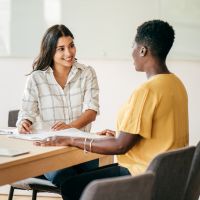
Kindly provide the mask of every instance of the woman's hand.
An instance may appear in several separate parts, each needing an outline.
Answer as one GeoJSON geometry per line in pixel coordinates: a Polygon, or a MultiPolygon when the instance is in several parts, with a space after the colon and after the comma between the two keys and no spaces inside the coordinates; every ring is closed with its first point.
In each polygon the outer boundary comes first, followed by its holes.
{"type": "Polygon", "coordinates": [[[54,131],[57,131],[65,129],[72,128],[72,126],[61,121],[57,122],[50,128],[54,131]]]}
{"type": "Polygon", "coordinates": [[[70,137],[60,136],[56,136],[54,137],[49,137],[43,140],[39,141],[35,141],[34,144],[34,145],[39,146],[67,146],[71,144],[72,138],[70,137]]]}
{"type": "Polygon", "coordinates": [[[31,128],[32,122],[26,119],[25,119],[21,121],[17,128],[19,133],[23,134],[27,134],[32,133],[32,126],[31,128]]]}
{"type": "Polygon", "coordinates": [[[99,135],[113,136],[113,138],[116,134],[116,132],[112,130],[106,129],[104,130],[96,133],[99,135]]]}

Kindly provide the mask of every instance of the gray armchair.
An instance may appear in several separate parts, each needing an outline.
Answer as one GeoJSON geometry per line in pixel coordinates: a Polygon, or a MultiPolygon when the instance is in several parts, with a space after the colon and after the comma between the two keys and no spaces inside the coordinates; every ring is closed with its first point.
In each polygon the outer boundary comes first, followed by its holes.
{"type": "Polygon", "coordinates": [[[163,153],[155,157],[150,164],[147,170],[152,172],[155,173],[155,183],[154,185],[152,199],[155,200],[182,200],[186,183],[190,168],[195,148],[196,147],[184,147],[186,148],[182,148],[175,150],[163,153]]]}
{"type": "Polygon", "coordinates": [[[189,174],[188,178],[185,192],[184,196],[184,200],[198,200],[200,195],[200,142],[199,142],[196,147],[196,149],[193,158],[192,163],[189,174]]]}
{"type": "Polygon", "coordinates": [[[81,200],[151,200],[152,186],[153,188],[154,178],[154,174],[149,172],[138,176],[127,176],[103,179],[92,181],[85,189],[80,199],[81,200]]]}
{"type": "MultiPolygon", "coordinates": [[[[26,190],[32,190],[32,200],[36,200],[38,191],[39,192],[47,192],[61,194],[60,188],[59,188],[51,183],[50,181],[46,180],[44,176],[41,176],[41,178],[37,177],[33,178],[29,178],[10,184],[11,185],[9,194],[8,199],[8,200],[12,200],[13,199],[14,191],[15,189],[26,190]]],[[[10,110],[8,116],[8,126],[11,127],[15,127],[16,125],[15,126],[17,119],[19,110],[10,110]]]]}

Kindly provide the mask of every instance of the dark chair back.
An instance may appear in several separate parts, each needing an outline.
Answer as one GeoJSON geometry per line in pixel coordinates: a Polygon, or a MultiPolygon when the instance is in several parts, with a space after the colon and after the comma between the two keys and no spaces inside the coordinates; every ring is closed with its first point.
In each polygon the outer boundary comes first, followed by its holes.
{"type": "Polygon", "coordinates": [[[186,187],[184,198],[184,200],[198,200],[200,195],[200,142],[199,142],[196,147],[196,149],[193,158],[189,174],[186,187]]]}
{"type": "Polygon", "coordinates": [[[9,110],[8,117],[8,127],[16,127],[16,123],[18,116],[19,110],[11,110],[10,112],[9,110]]]}
{"type": "Polygon", "coordinates": [[[153,195],[152,199],[155,200],[182,200],[186,183],[190,168],[195,148],[196,147],[187,147],[179,149],[163,153],[155,157],[150,164],[147,170],[147,171],[151,171],[155,173],[155,182],[153,190],[153,195]]]}
{"type": "Polygon", "coordinates": [[[92,181],[85,189],[81,197],[81,200],[107,200],[105,199],[114,200],[151,200],[151,194],[154,181],[154,174],[149,172],[135,177],[131,176],[128,176],[103,179],[92,181]]]}

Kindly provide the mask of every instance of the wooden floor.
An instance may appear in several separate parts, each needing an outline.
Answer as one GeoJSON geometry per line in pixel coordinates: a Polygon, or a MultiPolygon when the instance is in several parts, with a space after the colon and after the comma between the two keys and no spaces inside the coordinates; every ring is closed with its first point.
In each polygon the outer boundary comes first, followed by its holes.
{"type": "MultiPolygon", "coordinates": [[[[38,196],[37,199],[38,200],[62,200],[62,198],[56,197],[42,197],[38,196]]],[[[31,200],[31,196],[15,196],[14,195],[13,200],[31,200]]],[[[8,196],[6,195],[0,195],[0,200],[8,200],[8,196]]]]}

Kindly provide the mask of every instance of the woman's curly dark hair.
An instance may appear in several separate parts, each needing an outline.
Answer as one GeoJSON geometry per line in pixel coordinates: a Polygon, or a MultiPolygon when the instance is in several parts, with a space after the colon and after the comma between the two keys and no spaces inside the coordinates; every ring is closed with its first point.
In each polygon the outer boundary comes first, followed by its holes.
{"type": "Polygon", "coordinates": [[[175,36],[175,33],[173,27],[168,24],[168,23],[161,20],[152,20],[144,23],[140,26],[137,29],[137,33],[135,38],[135,42],[143,45],[150,49],[150,50],[152,54],[160,59],[166,59],[166,57],[173,44],[175,36]]]}

